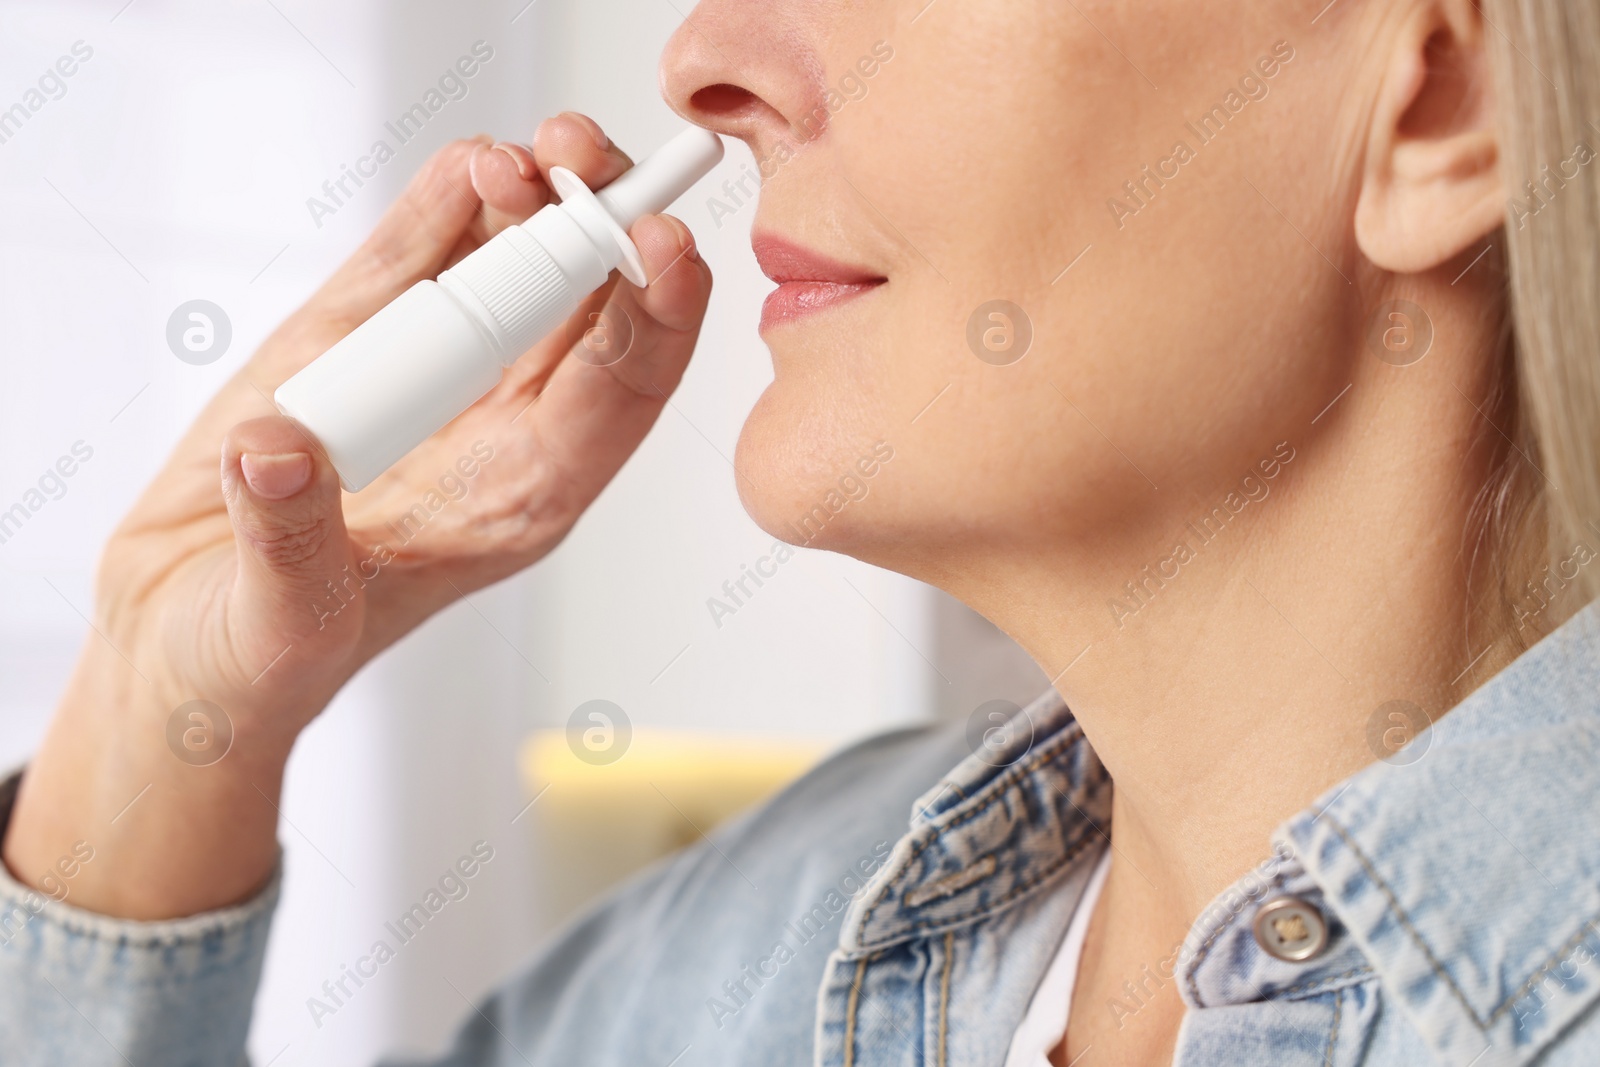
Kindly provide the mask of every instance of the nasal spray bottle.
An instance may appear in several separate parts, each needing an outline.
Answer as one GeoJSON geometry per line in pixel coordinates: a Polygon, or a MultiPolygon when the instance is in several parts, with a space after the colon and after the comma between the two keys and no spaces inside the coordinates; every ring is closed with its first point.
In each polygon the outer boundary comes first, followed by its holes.
{"type": "Polygon", "coordinates": [[[647,285],[643,260],[626,232],[639,217],[661,212],[721,161],[724,146],[716,134],[690,127],[596,194],[567,168],[552,168],[549,180],[563,202],[544,207],[525,223],[508,228],[433,281],[417,283],[284,384],[274,394],[277,407],[318,439],[348,491],[357,492],[497,385],[505,368],[569,317],[617,269],[634,285],[647,285]]]}

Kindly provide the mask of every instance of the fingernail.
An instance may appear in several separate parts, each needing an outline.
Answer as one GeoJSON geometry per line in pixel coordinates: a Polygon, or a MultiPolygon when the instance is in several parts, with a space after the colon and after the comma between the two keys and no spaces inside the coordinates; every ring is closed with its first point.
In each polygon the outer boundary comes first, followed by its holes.
{"type": "Polygon", "coordinates": [[[681,235],[681,239],[684,249],[684,258],[691,260],[698,260],[698,253],[693,235],[685,223],[673,216],[661,216],[672,222],[681,235]]]}
{"type": "Polygon", "coordinates": [[[255,495],[268,500],[283,500],[303,490],[309,482],[313,468],[311,456],[303,451],[284,454],[267,454],[245,453],[241,455],[241,470],[247,484],[255,495]]]}
{"type": "Polygon", "coordinates": [[[564,112],[563,114],[577,122],[587,130],[599,149],[605,151],[611,149],[611,140],[591,117],[574,112],[564,112]]]}
{"type": "Polygon", "coordinates": [[[479,183],[478,171],[481,160],[489,149],[487,145],[479,144],[474,146],[469,156],[469,176],[475,189],[479,183]]]}
{"type": "Polygon", "coordinates": [[[514,161],[521,179],[525,181],[531,180],[535,173],[535,165],[530,155],[519,145],[501,142],[493,145],[493,149],[501,152],[508,156],[514,161]]]}

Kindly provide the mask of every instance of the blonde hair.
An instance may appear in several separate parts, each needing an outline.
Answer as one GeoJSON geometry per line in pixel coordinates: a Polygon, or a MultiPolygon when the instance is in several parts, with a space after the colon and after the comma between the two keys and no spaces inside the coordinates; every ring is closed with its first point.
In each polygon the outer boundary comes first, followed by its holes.
{"type": "MultiPolygon", "coordinates": [[[[1509,273],[1506,349],[1515,373],[1503,387],[1513,449],[1482,499],[1489,521],[1488,541],[1499,546],[1510,601],[1548,593],[1553,610],[1541,613],[1536,629],[1544,632],[1600,593],[1600,168],[1591,116],[1600,116],[1600,0],[1480,0],[1500,116],[1501,171],[1508,195],[1503,257],[1509,273]]],[[[1517,611],[1517,629],[1524,643],[1532,642],[1523,612],[1517,611]]]]}

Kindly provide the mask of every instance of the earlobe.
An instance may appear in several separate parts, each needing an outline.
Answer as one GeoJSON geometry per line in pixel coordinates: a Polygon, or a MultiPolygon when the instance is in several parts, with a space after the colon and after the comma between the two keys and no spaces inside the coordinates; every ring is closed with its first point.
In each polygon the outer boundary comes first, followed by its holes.
{"type": "Polygon", "coordinates": [[[1479,14],[1472,0],[1440,0],[1419,5],[1398,33],[1372,115],[1365,165],[1355,215],[1355,234],[1362,251],[1377,266],[1396,273],[1418,273],[1443,264],[1499,227],[1505,218],[1505,195],[1500,173],[1492,91],[1479,14]]]}

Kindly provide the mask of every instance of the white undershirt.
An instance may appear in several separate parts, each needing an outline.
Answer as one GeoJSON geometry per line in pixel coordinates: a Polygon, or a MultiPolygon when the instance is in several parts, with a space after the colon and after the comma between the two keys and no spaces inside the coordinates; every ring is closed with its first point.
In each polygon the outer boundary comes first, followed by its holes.
{"type": "Polygon", "coordinates": [[[1064,1038],[1079,964],[1090,920],[1108,872],[1110,853],[1108,848],[1099,861],[1086,886],[1056,956],[1049,966],[1014,1036],[1004,1067],[1049,1067],[1049,1056],[1064,1038]]]}

